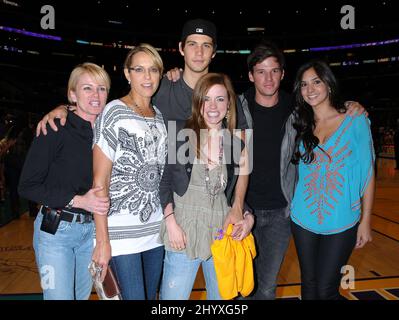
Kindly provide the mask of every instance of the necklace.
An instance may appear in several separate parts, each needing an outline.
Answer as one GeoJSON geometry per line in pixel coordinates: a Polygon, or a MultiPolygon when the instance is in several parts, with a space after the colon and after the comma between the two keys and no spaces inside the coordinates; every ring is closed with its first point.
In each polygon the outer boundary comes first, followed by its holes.
{"type": "Polygon", "coordinates": [[[147,125],[150,130],[152,138],[156,144],[157,140],[158,142],[158,137],[159,131],[156,125],[156,119],[155,121],[156,115],[156,113],[151,104],[150,107],[153,114],[153,115],[151,123],[148,119],[150,117],[146,117],[140,106],[134,101],[133,100],[133,104],[136,108],[140,116],[143,118],[147,125]],[[155,129],[155,134],[154,132],[155,129]]]}
{"type": "MultiPolygon", "coordinates": [[[[209,169],[210,159],[208,155],[208,163],[204,164],[205,176],[205,181],[206,189],[210,199],[211,207],[213,207],[215,198],[222,189],[226,183],[224,179],[222,171],[223,167],[222,165],[223,159],[223,138],[219,136],[219,148],[218,163],[216,167],[217,172],[216,175],[215,183],[212,185],[210,178],[210,171],[209,169]]],[[[210,145],[208,142],[208,152],[210,156],[210,145]]]]}
{"type": "Polygon", "coordinates": [[[128,96],[131,101],[133,105],[136,109],[137,113],[144,119],[151,131],[151,129],[155,126],[156,128],[155,123],[156,113],[151,103],[150,102],[149,108],[152,114],[152,117],[146,117],[144,114],[143,110],[135,101],[131,95],[131,92],[129,92],[128,96]],[[152,118],[153,120],[153,124],[149,124],[151,123],[146,119],[148,118],[152,118]]]}
{"type": "MultiPolygon", "coordinates": [[[[154,152],[154,156],[156,160],[157,172],[160,179],[161,175],[161,168],[160,164],[158,160],[158,145],[159,137],[161,136],[160,132],[157,127],[156,122],[156,114],[155,110],[151,104],[150,103],[150,108],[152,112],[153,115],[151,123],[148,119],[150,117],[146,117],[142,109],[134,100],[129,93],[129,98],[132,102],[133,106],[135,107],[137,112],[144,120],[149,130],[150,131],[147,131],[151,137],[153,145],[154,152]]],[[[165,151],[166,153],[166,148],[165,151]]]]}
{"type": "MultiPolygon", "coordinates": [[[[144,120],[145,121],[150,133],[152,139],[155,145],[158,141],[159,134],[160,134],[158,129],[156,125],[156,113],[152,105],[150,103],[150,109],[152,113],[153,117],[146,117],[144,113],[142,108],[137,104],[131,95],[131,92],[129,92],[128,96],[131,101],[137,112],[144,120]],[[150,118],[153,120],[151,122],[147,119],[150,118]]],[[[157,157],[157,153],[155,156],[157,157]]],[[[155,150],[157,149],[156,147],[155,150]]]]}

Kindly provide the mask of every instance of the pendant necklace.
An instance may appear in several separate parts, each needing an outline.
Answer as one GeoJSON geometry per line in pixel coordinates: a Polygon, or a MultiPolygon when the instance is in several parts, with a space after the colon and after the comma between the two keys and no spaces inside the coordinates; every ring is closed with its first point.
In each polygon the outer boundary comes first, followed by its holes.
{"type": "Polygon", "coordinates": [[[223,167],[222,162],[223,164],[223,137],[219,137],[219,148],[218,163],[216,167],[216,178],[214,184],[211,183],[209,165],[211,164],[210,155],[210,145],[208,142],[208,155],[209,153],[207,164],[204,164],[205,176],[205,181],[206,189],[210,199],[211,207],[213,207],[215,198],[220,191],[224,187],[225,183],[222,171],[223,167]]]}
{"type": "Polygon", "coordinates": [[[139,111],[137,113],[143,118],[149,130],[150,135],[154,144],[154,155],[156,159],[156,163],[157,167],[158,175],[161,176],[161,170],[158,159],[158,138],[160,134],[160,133],[156,125],[156,114],[155,110],[151,104],[150,105],[150,110],[152,111],[153,117],[151,122],[147,119],[149,118],[145,116],[143,111],[141,107],[136,103],[129,93],[129,95],[128,95],[137,111],[139,111]]]}

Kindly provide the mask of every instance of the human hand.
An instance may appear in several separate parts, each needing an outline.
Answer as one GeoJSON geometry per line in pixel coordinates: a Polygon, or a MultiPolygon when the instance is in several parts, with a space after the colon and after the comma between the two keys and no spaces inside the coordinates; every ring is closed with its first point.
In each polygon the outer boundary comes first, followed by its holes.
{"type": "Polygon", "coordinates": [[[224,232],[226,232],[228,225],[231,224],[233,225],[233,229],[232,234],[236,234],[241,233],[242,224],[236,224],[243,219],[242,213],[242,209],[237,206],[233,206],[230,210],[224,222],[223,227],[224,232]]]}
{"type": "Polygon", "coordinates": [[[368,113],[364,107],[364,106],[359,103],[360,102],[352,101],[346,101],[345,104],[345,106],[347,109],[348,114],[352,116],[364,114],[367,118],[368,117],[368,113]]]}
{"type": "Polygon", "coordinates": [[[55,131],[59,131],[54,121],[56,118],[60,119],[60,123],[63,127],[64,126],[66,122],[67,114],[66,106],[65,105],[61,105],[54,109],[50,112],[46,114],[38,124],[36,130],[36,134],[37,138],[42,132],[44,134],[42,135],[47,135],[47,130],[46,126],[48,122],[51,128],[55,131]]]}
{"type": "Polygon", "coordinates": [[[244,219],[241,220],[234,225],[237,226],[236,230],[235,232],[233,227],[233,231],[231,235],[234,240],[238,240],[239,241],[245,239],[251,231],[254,224],[255,218],[253,214],[249,213],[245,215],[244,219]]]}
{"type": "Polygon", "coordinates": [[[170,81],[175,82],[179,80],[181,76],[181,74],[180,74],[183,70],[176,67],[172,69],[168,71],[167,70],[166,76],[170,81]]]}
{"type": "Polygon", "coordinates": [[[112,256],[111,251],[111,246],[109,241],[96,241],[96,245],[93,251],[92,259],[95,263],[97,267],[101,269],[101,281],[104,281],[106,275],[109,262],[112,256]]]}
{"type": "Polygon", "coordinates": [[[367,242],[371,242],[372,240],[371,230],[370,223],[368,222],[361,222],[359,225],[357,232],[357,239],[355,249],[363,248],[367,242]]]}
{"type": "Polygon", "coordinates": [[[103,215],[107,215],[110,206],[110,202],[109,197],[105,197],[97,196],[96,193],[104,189],[103,187],[99,186],[89,190],[86,194],[82,196],[76,195],[74,198],[74,207],[81,208],[89,212],[92,212],[96,214],[103,215]]]}
{"type": "Polygon", "coordinates": [[[169,243],[171,247],[172,248],[176,250],[182,250],[186,248],[186,234],[177,222],[174,216],[174,214],[172,214],[166,218],[166,226],[168,234],[169,243]]]}

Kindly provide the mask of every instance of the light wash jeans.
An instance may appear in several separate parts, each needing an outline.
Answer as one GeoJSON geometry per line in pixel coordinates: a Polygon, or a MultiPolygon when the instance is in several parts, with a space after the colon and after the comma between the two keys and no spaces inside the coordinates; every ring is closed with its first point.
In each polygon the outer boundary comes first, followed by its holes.
{"type": "Polygon", "coordinates": [[[85,300],[89,298],[92,287],[92,279],[88,269],[88,266],[91,261],[93,250],[93,238],[94,222],[82,224],[81,223],[61,221],[55,235],[50,234],[40,230],[43,215],[39,212],[34,223],[34,230],[33,245],[40,276],[44,300],[85,300]]]}
{"type": "Polygon", "coordinates": [[[207,300],[221,300],[219,292],[215,269],[213,259],[212,257],[207,260],[195,259],[190,259],[185,253],[178,253],[166,250],[165,254],[163,275],[161,287],[161,292],[160,296],[161,300],[188,300],[192,290],[199,267],[201,264],[206,284],[207,296],[207,300]]]}

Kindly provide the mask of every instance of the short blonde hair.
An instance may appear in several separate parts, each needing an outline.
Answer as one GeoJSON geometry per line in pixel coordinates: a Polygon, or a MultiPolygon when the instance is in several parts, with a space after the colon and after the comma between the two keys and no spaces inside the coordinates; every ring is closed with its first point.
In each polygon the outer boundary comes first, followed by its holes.
{"type": "Polygon", "coordinates": [[[153,60],[154,64],[159,71],[160,75],[162,75],[164,67],[163,62],[161,57],[155,48],[151,45],[146,43],[142,43],[137,46],[129,52],[126,58],[124,64],[124,68],[128,70],[130,66],[131,68],[131,63],[134,55],[139,52],[143,52],[149,55],[153,60]]]}
{"type": "Polygon", "coordinates": [[[67,91],[68,99],[70,103],[74,103],[70,94],[71,90],[72,91],[76,92],[76,87],[79,79],[82,75],[86,73],[92,77],[96,81],[100,84],[104,85],[109,93],[111,82],[110,78],[108,74],[104,69],[97,65],[89,62],[85,62],[75,67],[71,73],[69,78],[67,91]]]}

